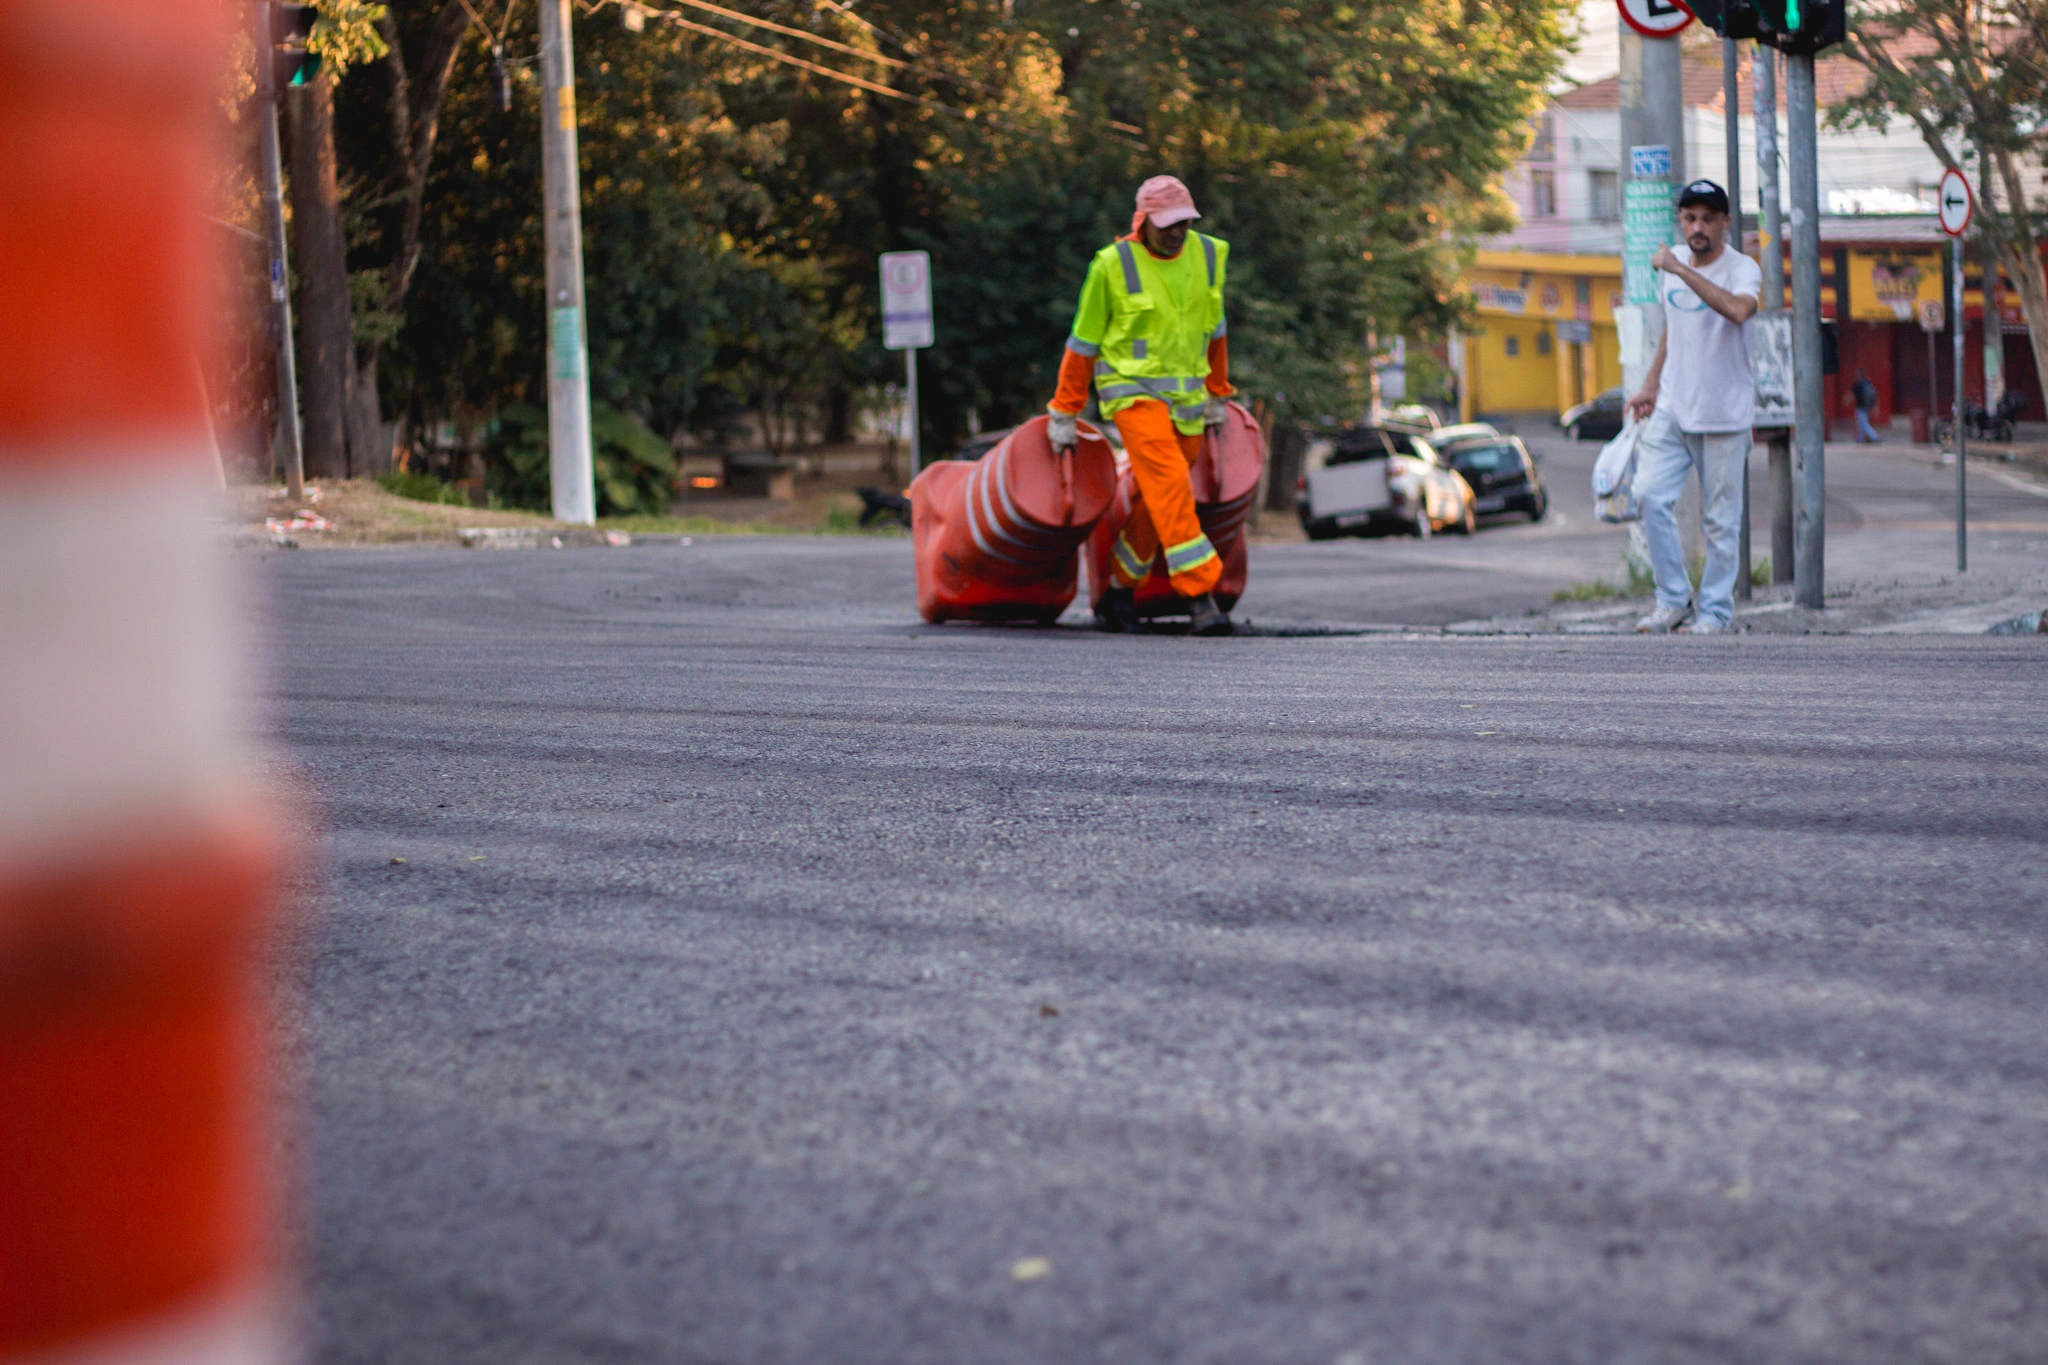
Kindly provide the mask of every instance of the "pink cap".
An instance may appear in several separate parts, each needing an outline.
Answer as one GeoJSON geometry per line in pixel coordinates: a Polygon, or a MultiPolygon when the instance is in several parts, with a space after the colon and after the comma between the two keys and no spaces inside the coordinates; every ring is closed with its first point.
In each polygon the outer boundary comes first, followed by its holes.
{"type": "Polygon", "coordinates": [[[1147,217],[1160,228],[1200,217],[1189,190],[1178,178],[1170,175],[1159,175],[1146,180],[1137,191],[1132,230],[1134,234],[1140,232],[1147,217]]]}

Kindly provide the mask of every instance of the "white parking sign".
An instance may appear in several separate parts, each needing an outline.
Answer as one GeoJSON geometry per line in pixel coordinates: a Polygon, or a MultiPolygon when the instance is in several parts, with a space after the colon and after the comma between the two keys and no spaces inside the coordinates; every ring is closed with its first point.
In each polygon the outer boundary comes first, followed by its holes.
{"type": "Polygon", "coordinates": [[[1660,38],[1673,37],[1693,21],[1691,12],[1675,0],[1616,0],[1622,19],[1638,32],[1647,37],[1660,38]]]}
{"type": "Polygon", "coordinates": [[[929,256],[925,250],[884,253],[880,258],[885,349],[906,349],[930,347],[934,340],[930,284],[929,256]]]}

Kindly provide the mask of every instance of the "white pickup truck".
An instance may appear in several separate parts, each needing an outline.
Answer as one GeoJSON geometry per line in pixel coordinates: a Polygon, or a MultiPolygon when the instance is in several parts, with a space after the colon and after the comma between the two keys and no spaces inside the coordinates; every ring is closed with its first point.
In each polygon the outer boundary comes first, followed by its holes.
{"type": "Polygon", "coordinates": [[[1469,534],[1474,524],[1473,492],[1459,473],[1444,467],[1435,450],[1424,437],[1408,432],[1362,426],[1310,444],[1297,485],[1297,513],[1305,533],[1313,540],[1398,529],[1423,538],[1440,529],[1456,529],[1469,534]]]}

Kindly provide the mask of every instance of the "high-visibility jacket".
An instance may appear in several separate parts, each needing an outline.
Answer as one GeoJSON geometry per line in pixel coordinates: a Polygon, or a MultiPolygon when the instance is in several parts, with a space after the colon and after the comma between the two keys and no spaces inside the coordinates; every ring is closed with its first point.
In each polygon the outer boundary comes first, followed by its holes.
{"type": "Polygon", "coordinates": [[[1129,238],[1116,241],[1095,254],[1082,290],[1067,350],[1093,359],[1096,392],[1106,419],[1144,398],[1158,399],[1170,408],[1178,431],[1200,433],[1210,367],[1209,342],[1227,334],[1223,299],[1230,246],[1218,238],[1191,232],[1184,248],[1172,259],[1160,259],[1129,238]]]}

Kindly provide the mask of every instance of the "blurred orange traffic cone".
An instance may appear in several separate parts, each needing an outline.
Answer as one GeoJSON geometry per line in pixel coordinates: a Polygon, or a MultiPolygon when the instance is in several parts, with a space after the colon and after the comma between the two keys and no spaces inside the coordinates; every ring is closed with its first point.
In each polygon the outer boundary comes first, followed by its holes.
{"type": "Polygon", "coordinates": [[[0,1360],[265,1363],[285,1357],[274,1300],[262,954],[280,869],[277,824],[253,802],[242,725],[235,618],[211,521],[219,512],[206,409],[193,362],[208,352],[209,189],[219,181],[216,151],[228,7],[215,0],[5,0],[0,5],[0,901],[0,1360]]]}
{"type": "Polygon", "coordinates": [[[1115,480],[1114,453],[1098,432],[1084,424],[1072,452],[1055,452],[1047,433],[1048,419],[1041,415],[1019,426],[977,462],[940,461],[924,469],[912,483],[913,537],[920,613],[929,623],[955,619],[1056,621],[1075,596],[1078,582],[1078,550],[1109,503],[1115,480]]]}

